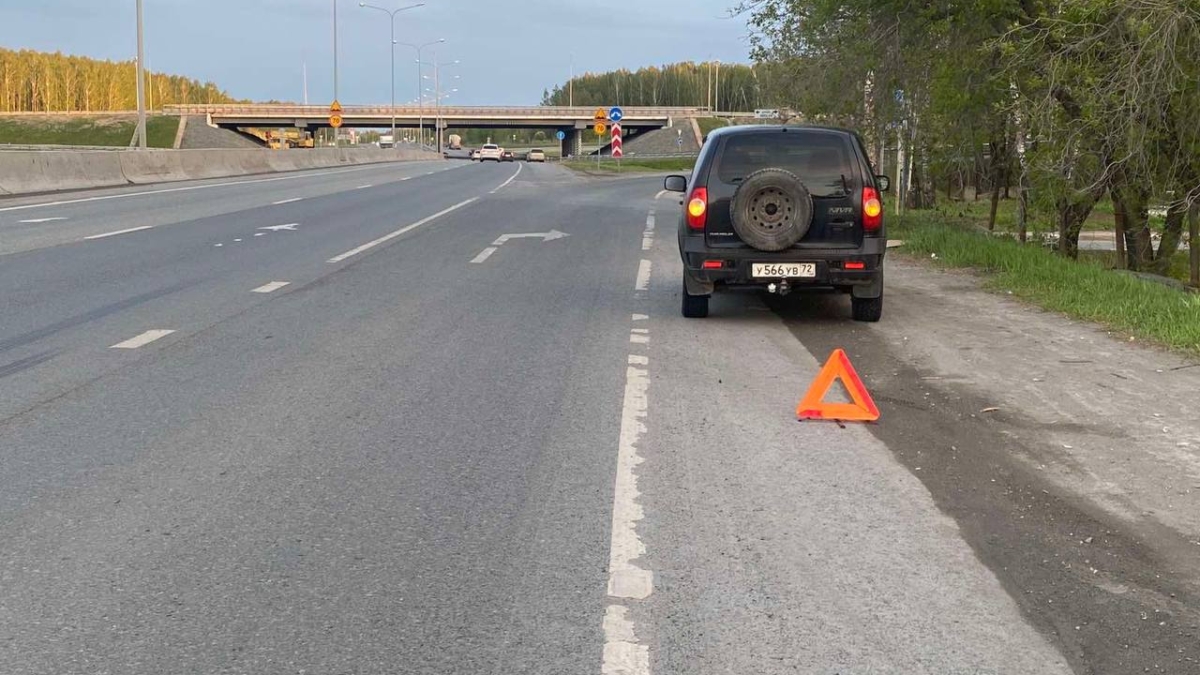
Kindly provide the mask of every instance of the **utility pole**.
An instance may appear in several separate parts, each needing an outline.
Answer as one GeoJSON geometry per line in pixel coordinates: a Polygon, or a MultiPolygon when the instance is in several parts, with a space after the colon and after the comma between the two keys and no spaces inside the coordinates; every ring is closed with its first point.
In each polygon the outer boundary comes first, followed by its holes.
{"type": "Polygon", "coordinates": [[[306,62],[302,62],[303,84],[303,104],[307,106],[309,104],[308,87],[307,66],[306,62]]]}
{"type": "Polygon", "coordinates": [[[574,107],[573,100],[574,66],[574,55],[572,52],[571,57],[570,69],[569,90],[569,107],[574,107]]]}
{"type": "Polygon", "coordinates": [[[137,95],[138,117],[137,133],[139,149],[143,150],[147,148],[145,87],[143,70],[144,66],[144,41],[143,0],[137,0],[136,4],[137,42],[137,95]]]}

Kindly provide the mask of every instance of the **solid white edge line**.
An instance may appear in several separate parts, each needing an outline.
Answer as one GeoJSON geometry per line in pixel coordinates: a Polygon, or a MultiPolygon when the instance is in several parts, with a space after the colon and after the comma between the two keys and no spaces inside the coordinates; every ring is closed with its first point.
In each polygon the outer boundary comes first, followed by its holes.
{"type": "Polygon", "coordinates": [[[147,331],[139,335],[119,343],[111,346],[110,349],[136,349],[151,343],[175,332],[174,330],[167,330],[158,329],[147,331]]]}
{"type": "Polygon", "coordinates": [[[290,285],[290,282],[274,281],[252,290],[255,293],[265,294],[270,293],[290,285]]]}
{"type": "Polygon", "coordinates": [[[504,188],[513,182],[521,172],[524,164],[517,164],[517,171],[506,181],[492,191],[493,194],[504,188]]]}
{"type": "Polygon", "coordinates": [[[0,212],[6,212],[94,202],[180,192],[194,191],[224,187],[275,182],[343,174],[365,170],[378,169],[378,165],[372,165],[344,168],[328,171],[310,172],[284,176],[201,185],[193,185],[138,192],[99,196],[0,208],[0,212]]]}
{"type": "Polygon", "coordinates": [[[377,239],[369,242],[328,260],[327,263],[336,264],[393,239],[476,201],[479,197],[474,197],[463,201],[435,214],[393,232],[377,239]]]}
{"type": "Polygon", "coordinates": [[[92,240],[105,238],[145,230],[151,229],[155,226],[140,226],[111,232],[84,237],[84,240],[92,240]]]}
{"type": "Polygon", "coordinates": [[[272,205],[282,205],[297,202],[303,200],[303,197],[296,197],[294,198],[286,199],[274,202],[272,205]]]}
{"type": "Polygon", "coordinates": [[[493,246],[485,249],[473,259],[469,262],[473,264],[479,264],[485,261],[494,253],[498,250],[499,247],[493,246]]]}

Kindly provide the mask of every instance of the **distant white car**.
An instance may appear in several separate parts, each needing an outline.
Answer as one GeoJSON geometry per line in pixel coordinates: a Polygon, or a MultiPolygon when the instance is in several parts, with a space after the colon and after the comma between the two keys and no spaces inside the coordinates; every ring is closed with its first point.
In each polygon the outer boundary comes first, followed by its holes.
{"type": "Polygon", "coordinates": [[[502,150],[498,145],[492,144],[486,144],[480,149],[479,160],[480,162],[487,161],[494,161],[498,163],[502,162],[502,150]]]}

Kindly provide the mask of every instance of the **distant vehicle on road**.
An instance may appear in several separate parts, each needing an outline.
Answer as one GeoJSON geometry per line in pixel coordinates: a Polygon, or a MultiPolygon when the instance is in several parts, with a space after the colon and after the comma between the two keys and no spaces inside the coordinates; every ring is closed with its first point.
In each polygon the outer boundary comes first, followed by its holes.
{"type": "Polygon", "coordinates": [[[498,163],[502,161],[502,150],[498,145],[492,144],[486,144],[479,150],[479,161],[494,161],[498,163]]]}
{"type": "Polygon", "coordinates": [[[462,149],[462,140],[461,135],[453,134],[448,137],[448,145],[449,149],[454,150],[458,150],[462,149]]]}
{"type": "Polygon", "coordinates": [[[481,156],[480,149],[474,149],[470,151],[470,159],[473,161],[479,161],[481,156]]]}
{"type": "Polygon", "coordinates": [[[508,150],[502,150],[501,155],[501,161],[506,162],[514,162],[514,156],[512,152],[508,150]]]}
{"type": "Polygon", "coordinates": [[[860,137],[850,130],[797,126],[739,126],[712,131],[693,169],[691,185],[682,174],[666,177],[664,188],[687,195],[679,223],[678,244],[684,264],[681,312],[687,318],[707,317],[710,295],[716,290],[760,287],[783,296],[794,290],[836,289],[850,294],[854,320],[874,322],[881,318],[883,303],[883,261],[886,247],[881,194],[888,189],[889,178],[873,173],[860,137]]]}
{"type": "Polygon", "coordinates": [[[528,162],[540,162],[544,163],[546,160],[546,155],[544,151],[540,149],[532,149],[527,153],[526,160],[528,162]]]}

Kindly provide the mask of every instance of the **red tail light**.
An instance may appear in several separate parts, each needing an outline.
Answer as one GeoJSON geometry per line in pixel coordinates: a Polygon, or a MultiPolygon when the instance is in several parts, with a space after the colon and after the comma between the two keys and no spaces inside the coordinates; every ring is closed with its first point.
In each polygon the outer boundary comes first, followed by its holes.
{"type": "Polygon", "coordinates": [[[846,261],[843,266],[844,269],[851,270],[865,270],[865,263],[861,261],[846,261]]]}
{"type": "Polygon", "coordinates": [[[877,191],[871,187],[864,187],[862,196],[863,220],[863,227],[866,232],[876,232],[882,228],[883,220],[883,208],[877,191]]]}
{"type": "Polygon", "coordinates": [[[702,269],[722,269],[724,266],[724,261],[720,260],[705,260],[702,264],[702,269]]]}
{"type": "Polygon", "coordinates": [[[707,218],[707,208],[708,196],[706,187],[698,187],[693,190],[686,206],[688,227],[694,230],[704,230],[707,218]]]}

